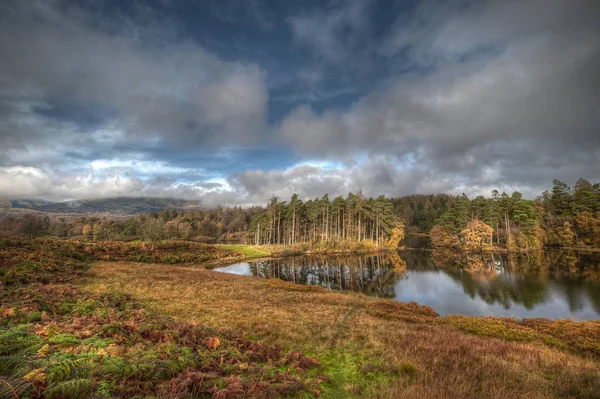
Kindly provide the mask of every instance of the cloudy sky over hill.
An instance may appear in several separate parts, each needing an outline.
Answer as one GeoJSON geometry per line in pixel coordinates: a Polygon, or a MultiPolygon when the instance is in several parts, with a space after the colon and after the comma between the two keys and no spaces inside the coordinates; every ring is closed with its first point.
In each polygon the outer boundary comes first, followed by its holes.
{"type": "Polygon", "coordinates": [[[145,195],[200,199],[210,205],[262,204],[272,193],[285,198],[297,191],[303,198],[361,190],[367,195],[448,192],[486,195],[491,189],[518,190],[532,198],[558,178],[572,184],[579,177],[600,181],[600,2],[593,0],[517,0],[411,1],[355,0],[340,1],[192,0],[117,1],[3,0],[0,4],[0,196],[66,199],[145,195]]]}

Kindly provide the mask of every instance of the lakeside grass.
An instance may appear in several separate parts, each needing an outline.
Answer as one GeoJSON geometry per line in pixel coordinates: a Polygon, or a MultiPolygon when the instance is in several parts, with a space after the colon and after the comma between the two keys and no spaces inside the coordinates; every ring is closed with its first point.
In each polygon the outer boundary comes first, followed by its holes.
{"type": "Polygon", "coordinates": [[[82,290],[82,282],[90,280],[89,269],[95,259],[139,259],[147,262],[160,259],[175,262],[236,256],[240,253],[205,245],[190,245],[165,242],[146,247],[144,243],[110,244],[106,245],[63,241],[0,239],[0,382],[0,398],[167,398],[212,397],[221,399],[278,397],[300,395],[313,397],[320,392],[320,383],[325,378],[317,361],[297,351],[283,349],[276,344],[253,339],[241,330],[217,329],[201,324],[175,320],[162,314],[146,309],[134,298],[126,293],[82,290]]]}
{"type": "Polygon", "coordinates": [[[252,258],[256,258],[267,257],[271,256],[271,253],[267,251],[263,248],[259,246],[248,245],[242,244],[216,244],[216,246],[241,253],[248,259],[252,258]]]}
{"type": "Polygon", "coordinates": [[[240,244],[216,244],[217,247],[223,248],[242,253],[247,258],[272,257],[282,257],[300,255],[323,254],[349,254],[372,253],[388,251],[391,249],[382,246],[378,246],[373,242],[369,240],[364,240],[359,242],[346,240],[340,241],[330,241],[310,242],[290,244],[272,244],[262,245],[240,244]]]}
{"type": "Polygon", "coordinates": [[[322,384],[322,397],[335,398],[352,397],[375,398],[434,397],[487,397],[500,398],[523,397],[543,398],[560,397],[583,397],[592,398],[600,396],[600,323],[557,320],[531,319],[520,322],[510,319],[455,316],[440,318],[431,308],[367,297],[359,294],[331,292],[319,287],[298,285],[274,279],[269,280],[218,273],[196,268],[121,262],[98,262],[93,269],[96,276],[87,289],[96,292],[128,292],[154,310],[171,315],[181,321],[198,323],[211,327],[247,331],[253,338],[301,351],[319,361],[327,381],[322,384]]]}
{"type": "Polygon", "coordinates": [[[198,262],[243,258],[241,249],[186,243],[86,243],[50,240],[0,240],[0,388],[0,397],[15,397],[11,392],[16,389],[19,397],[128,397],[135,396],[240,398],[244,397],[407,398],[420,397],[503,398],[600,397],[600,322],[535,319],[515,320],[506,318],[453,316],[440,317],[429,307],[372,298],[360,294],[331,292],[320,287],[212,272],[198,267],[198,262]]]}

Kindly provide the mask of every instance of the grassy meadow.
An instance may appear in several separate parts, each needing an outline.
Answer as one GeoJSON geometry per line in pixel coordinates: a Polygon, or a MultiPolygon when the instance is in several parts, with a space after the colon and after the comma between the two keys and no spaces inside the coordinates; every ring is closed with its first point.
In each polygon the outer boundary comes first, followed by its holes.
{"type": "Polygon", "coordinates": [[[596,397],[600,394],[600,323],[533,319],[520,322],[510,319],[452,316],[441,318],[430,308],[413,304],[404,304],[367,297],[359,294],[335,293],[319,287],[296,285],[278,280],[268,280],[217,273],[199,268],[142,264],[123,262],[99,262],[94,267],[95,279],[86,289],[96,292],[116,291],[130,293],[158,312],[169,314],[180,320],[208,326],[246,331],[258,339],[300,351],[319,361],[321,372],[328,378],[321,385],[321,397],[401,398],[406,397],[596,397]]]}
{"type": "Polygon", "coordinates": [[[319,287],[295,285],[287,282],[216,273],[199,266],[218,260],[263,256],[261,248],[208,245],[182,242],[98,244],[67,241],[0,239],[0,397],[22,398],[150,398],[268,398],[287,397],[310,398],[412,398],[416,397],[497,398],[600,398],[600,322],[574,322],[565,320],[481,318],[461,316],[439,317],[433,309],[413,303],[405,304],[356,294],[332,292],[319,287]]]}

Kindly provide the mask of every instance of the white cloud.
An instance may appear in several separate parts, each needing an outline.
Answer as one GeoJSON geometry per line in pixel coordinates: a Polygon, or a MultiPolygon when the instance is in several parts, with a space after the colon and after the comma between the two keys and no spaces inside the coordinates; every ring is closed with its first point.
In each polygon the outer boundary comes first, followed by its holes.
{"type": "Polygon", "coordinates": [[[553,0],[549,6],[545,1],[531,0],[526,2],[507,1],[467,2],[467,9],[444,7],[438,2],[425,2],[411,18],[400,21],[390,40],[382,48],[387,51],[399,51],[409,46],[412,61],[429,63],[434,66],[429,72],[404,74],[392,78],[345,110],[327,111],[317,114],[310,108],[302,106],[291,112],[279,126],[280,135],[286,138],[300,156],[345,160],[365,153],[396,157],[398,165],[411,160],[433,175],[454,173],[454,180],[464,180],[465,185],[478,186],[480,182],[529,186],[534,175],[539,187],[547,186],[553,177],[574,181],[579,175],[595,180],[600,176],[600,163],[598,158],[600,119],[597,111],[600,107],[600,80],[597,72],[600,68],[600,26],[590,15],[600,15],[600,6],[587,2],[575,2],[582,7],[573,11],[572,2],[553,0]],[[554,168],[560,158],[560,169],[554,168]]]}
{"type": "Polygon", "coordinates": [[[74,176],[58,175],[49,171],[33,167],[0,167],[0,191],[4,196],[13,198],[34,197],[42,197],[60,199],[67,199],[99,197],[125,196],[138,191],[143,188],[143,182],[136,178],[116,175],[100,178],[91,175],[83,176],[74,176]]]}
{"type": "Polygon", "coordinates": [[[599,4],[582,0],[466,0],[460,9],[440,1],[421,1],[415,13],[399,19],[379,49],[369,38],[371,1],[332,3],[324,10],[310,10],[288,19],[295,42],[317,54],[317,61],[296,73],[310,92],[278,92],[277,105],[308,101],[325,107],[298,106],[273,126],[267,120],[267,111],[274,105],[266,85],[267,73],[257,65],[218,58],[190,39],[179,36],[171,20],[161,21],[150,13],[144,24],[119,15],[118,23],[101,14],[55,0],[11,1],[2,6],[0,31],[0,196],[66,199],[124,195],[152,195],[199,199],[208,205],[226,204],[237,205],[263,204],[272,193],[286,199],[295,191],[304,198],[362,190],[366,195],[444,192],[487,195],[491,189],[518,190],[532,198],[555,177],[571,182],[581,176],[596,181],[600,176],[600,79],[599,4]],[[390,64],[398,62],[415,69],[379,82],[372,91],[346,108],[327,106],[327,98],[358,91],[355,86],[328,88],[326,71],[331,67],[341,75],[361,62],[373,62],[376,53],[390,64]],[[238,172],[225,176],[198,163],[212,154],[227,154],[227,148],[266,148],[288,144],[300,161],[290,169],[254,170],[251,163],[234,165],[238,172]],[[102,115],[95,122],[94,111],[102,115]]]}
{"type": "Polygon", "coordinates": [[[174,166],[164,161],[143,160],[129,159],[101,159],[92,161],[89,165],[93,172],[125,171],[129,172],[133,175],[141,176],[158,175],[182,175],[193,172],[198,173],[203,171],[197,169],[183,168],[174,166]]]}

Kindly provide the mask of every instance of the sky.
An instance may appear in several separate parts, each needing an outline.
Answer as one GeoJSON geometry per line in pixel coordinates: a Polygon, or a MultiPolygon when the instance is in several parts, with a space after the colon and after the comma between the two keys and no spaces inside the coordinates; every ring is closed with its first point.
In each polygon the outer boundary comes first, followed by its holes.
{"type": "Polygon", "coordinates": [[[125,196],[156,196],[198,200],[208,206],[264,204],[273,194],[285,200],[294,192],[305,198],[342,195],[360,190],[367,196],[439,193],[488,195],[494,188],[535,198],[557,178],[572,185],[580,176],[597,183],[600,179],[600,4],[597,0],[345,0],[292,2],[275,0],[27,0],[0,0],[0,197],[63,200],[125,196]]]}

